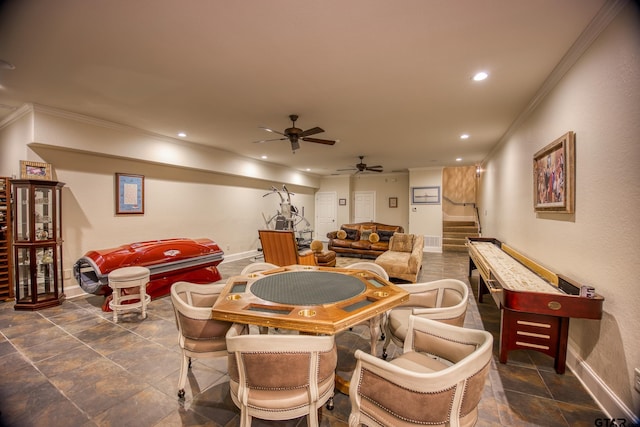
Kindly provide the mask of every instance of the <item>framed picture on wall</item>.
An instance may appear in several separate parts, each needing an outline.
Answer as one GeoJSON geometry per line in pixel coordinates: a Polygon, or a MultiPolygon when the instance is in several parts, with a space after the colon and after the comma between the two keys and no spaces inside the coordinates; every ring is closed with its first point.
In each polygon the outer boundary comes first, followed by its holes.
{"type": "Polygon", "coordinates": [[[340,198],[339,201],[339,205],[342,206],[346,206],[346,202],[347,202],[345,198],[340,198]]]}
{"type": "Polygon", "coordinates": [[[52,176],[51,169],[51,165],[47,163],[21,160],[20,163],[21,179],[32,179],[47,180],[51,180],[52,176]]]}
{"type": "Polygon", "coordinates": [[[398,198],[396,197],[389,197],[389,208],[397,208],[398,206],[398,198]]]}
{"type": "Polygon", "coordinates": [[[144,176],[120,173],[116,173],[116,214],[144,214],[144,176]]]}
{"type": "Polygon", "coordinates": [[[574,213],[575,174],[575,142],[574,133],[570,131],[563,135],[534,154],[533,161],[534,207],[535,212],[574,213]]]}
{"type": "Polygon", "coordinates": [[[426,187],[411,187],[411,196],[412,204],[440,204],[440,186],[430,186],[426,187]]]}

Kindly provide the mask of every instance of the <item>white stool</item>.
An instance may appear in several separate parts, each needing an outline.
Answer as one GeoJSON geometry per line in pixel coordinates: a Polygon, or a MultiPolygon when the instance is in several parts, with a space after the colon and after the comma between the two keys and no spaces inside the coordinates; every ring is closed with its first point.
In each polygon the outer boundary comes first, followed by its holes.
{"type": "Polygon", "coordinates": [[[151,300],[150,296],[146,294],[146,287],[149,281],[150,275],[150,271],[147,267],[133,266],[131,267],[125,267],[114,270],[108,274],[109,287],[113,290],[112,299],[109,303],[109,307],[113,312],[113,321],[117,322],[119,311],[126,311],[141,308],[142,312],[142,319],[146,318],[146,306],[151,300]],[[137,288],[134,293],[126,293],[126,289],[137,288]]]}

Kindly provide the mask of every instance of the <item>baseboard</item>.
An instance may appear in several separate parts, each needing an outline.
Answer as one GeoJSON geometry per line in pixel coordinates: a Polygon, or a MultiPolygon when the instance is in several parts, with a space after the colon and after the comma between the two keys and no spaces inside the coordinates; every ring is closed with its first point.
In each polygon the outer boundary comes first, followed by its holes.
{"type": "Polygon", "coordinates": [[[254,257],[261,254],[261,251],[255,250],[251,250],[253,251],[248,251],[239,253],[231,254],[225,254],[222,263],[236,261],[243,259],[254,257]]]}
{"type": "Polygon", "coordinates": [[[65,286],[64,289],[65,298],[67,299],[71,299],[82,296],[88,295],[78,284],[71,286],[65,286]]]}
{"type": "Polygon", "coordinates": [[[567,354],[567,365],[591,395],[602,410],[609,418],[623,418],[627,421],[627,425],[636,425],[640,424],[640,418],[618,398],[606,384],[591,368],[591,367],[569,347],[567,354]]]}

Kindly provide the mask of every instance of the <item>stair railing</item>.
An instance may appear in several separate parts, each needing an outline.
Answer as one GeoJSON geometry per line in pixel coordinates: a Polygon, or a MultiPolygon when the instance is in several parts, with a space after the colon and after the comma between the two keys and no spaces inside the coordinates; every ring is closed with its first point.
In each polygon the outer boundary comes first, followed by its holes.
{"type": "Polygon", "coordinates": [[[460,202],[454,201],[449,198],[448,197],[443,195],[443,200],[445,200],[454,205],[459,206],[470,206],[473,208],[475,219],[478,229],[478,233],[481,234],[481,226],[478,205],[474,202],[460,202]]]}

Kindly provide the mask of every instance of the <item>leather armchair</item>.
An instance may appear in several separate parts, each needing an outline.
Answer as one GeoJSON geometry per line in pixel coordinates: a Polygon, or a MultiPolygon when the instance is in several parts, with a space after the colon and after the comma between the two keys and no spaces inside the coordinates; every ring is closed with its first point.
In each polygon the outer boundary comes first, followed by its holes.
{"type": "MultiPolygon", "coordinates": [[[[372,318],[367,321],[370,331],[370,342],[371,354],[376,354],[376,346],[379,336],[380,340],[384,340],[385,336],[382,323],[384,323],[385,313],[372,318]]],[[[357,269],[370,271],[388,281],[389,277],[385,270],[380,266],[372,262],[363,261],[351,264],[344,268],[351,269],[357,269]]]]}
{"type": "Polygon", "coordinates": [[[357,349],[355,355],[357,362],[350,384],[349,395],[352,409],[348,425],[389,426],[400,427],[417,425],[458,426],[474,426],[478,417],[477,407],[482,395],[492,358],[492,335],[486,331],[462,328],[429,319],[411,316],[409,320],[409,330],[402,355],[388,362],[357,349]]]}
{"type": "Polygon", "coordinates": [[[409,329],[409,317],[412,315],[431,319],[457,326],[463,326],[469,299],[469,288],[464,282],[454,279],[442,279],[435,281],[415,284],[397,285],[410,293],[408,301],[387,312],[384,328],[386,339],[384,344],[382,357],[386,359],[388,346],[391,341],[402,348],[409,329]]]}
{"type": "Polygon", "coordinates": [[[182,351],[182,360],[178,388],[178,397],[184,398],[187,373],[191,365],[192,358],[207,358],[227,356],[225,336],[232,323],[211,319],[212,307],[223,288],[225,284],[196,284],[182,281],[172,284],[170,294],[179,333],[179,345],[182,351]]]}
{"type": "Polygon", "coordinates": [[[318,410],[333,397],[335,374],[337,363],[337,350],[333,336],[295,335],[266,335],[250,334],[248,325],[234,324],[227,333],[228,365],[229,382],[231,398],[241,412],[241,426],[247,427],[251,426],[252,417],[268,420],[287,420],[307,415],[307,426],[318,427],[318,410]]]}

